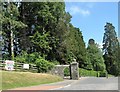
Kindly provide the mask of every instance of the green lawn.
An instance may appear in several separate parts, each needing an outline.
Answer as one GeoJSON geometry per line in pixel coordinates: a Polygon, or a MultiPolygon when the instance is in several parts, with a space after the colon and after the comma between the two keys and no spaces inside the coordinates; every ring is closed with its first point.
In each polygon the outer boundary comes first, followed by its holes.
{"type": "Polygon", "coordinates": [[[7,71],[0,71],[0,74],[3,74],[1,75],[2,77],[2,88],[0,90],[3,89],[9,89],[13,88],[22,87],[36,85],[44,84],[56,82],[61,81],[63,81],[63,79],[57,76],[48,74],[38,73],[23,72],[19,72],[7,71]]]}

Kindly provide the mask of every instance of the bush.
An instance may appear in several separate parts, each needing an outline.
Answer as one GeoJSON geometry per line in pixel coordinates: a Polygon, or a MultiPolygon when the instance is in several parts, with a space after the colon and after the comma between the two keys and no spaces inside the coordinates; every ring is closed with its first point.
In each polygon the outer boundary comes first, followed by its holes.
{"type": "Polygon", "coordinates": [[[64,76],[70,76],[70,70],[67,66],[64,70],[64,76]]]}
{"type": "Polygon", "coordinates": [[[22,56],[18,56],[14,58],[16,62],[26,63],[24,62],[26,62],[26,58],[22,56]]]}
{"type": "Polygon", "coordinates": [[[28,54],[26,60],[26,62],[33,63],[35,63],[36,59],[40,57],[39,53],[35,52],[34,53],[28,54]]]}
{"type": "Polygon", "coordinates": [[[27,54],[24,50],[21,54],[21,55],[15,57],[15,61],[17,62],[26,63],[35,63],[36,59],[40,57],[39,53],[35,52],[30,54],[27,54]]]}
{"type": "Polygon", "coordinates": [[[99,73],[99,77],[106,77],[107,76],[107,72],[105,71],[100,71],[99,73]]]}
{"type": "Polygon", "coordinates": [[[55,61],[51,61],[52,63],[56,65],[60,65],[60,62],[56,60],[55,61]]]}
{"type": "MultiPolygon", "coordinates": [[[[51,70],[53,68],[54,64],[46,60],[39,55],[39,53],[35,52],[36,53],[27,54],[26,52],[22,52],[21,55],[20,55],[16,57],[15,56],[15,60],[16,62],[27,63],[32,64],[36,64],[37,68],[38,68],[38,72],[48,72],[48,70],[51,70]]],[[[30,67],[31,67],[31,66],[30,65],[30,67]]]]}
{"type": "Polygon", "coordinates": [[[49,61],[46,60],[41,57],[37,59],[36,60],[35,62],[38,69],[38,72],[41,73],[45,73],[52,69],[54,66],[54,64],[49,62],[49,61]]]}
{"type": "Polygon", "coordinates": [[[80,68],[79,71],[79,75],[82,76],[95,76],[96,77],[97,76],[97,72],[92,70],[87,70],[80,68]]]}
{"type": "Polygon", "coordinates": [[[106,77],[107,75],[107,71],[98,71],[88,70],[80,68],[79,71],[79,75],[82,76],[89,76],[102,77],[106,77]]]}
{"type": "Polygon", "coordinates": [[[10,54],[5,53],[7,54],[2,54],[2,55],[1,59],[4,60],[10,60],[11,59],[9,55],[10,54]]]}
{"type": "Polygon", "coordinates": [[[14,60],[17,62],[25,63],[28,55],[27,53],[23,51],[21,54],[21,55],[15,57],[14,60]]]}

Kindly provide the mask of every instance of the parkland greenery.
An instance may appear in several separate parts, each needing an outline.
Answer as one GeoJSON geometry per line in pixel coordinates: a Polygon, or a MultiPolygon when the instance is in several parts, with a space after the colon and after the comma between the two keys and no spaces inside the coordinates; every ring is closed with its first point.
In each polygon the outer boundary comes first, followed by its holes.
{"type": "Polygon", "coordinates": [[[106,23],[105,27],[105,31],[103,39],[103,52],[104,52],[103,56],[105,60],[106,68],[109,74],[110,73],[114,75],[119,75],[120,74],[119,70],[120,72],[119,66],[120,68],[120,61],[119,57],[120,51],[120,47],[118,39],[115,31],[115,27],[110,23],[106,23]]]}
{"type": "Polygon", "coordinates": [[[69,64],[73,61],[74,57],[78,63],[80,68],[85,68],[83,69],[98,71],[107,72],[116,76],[120,74],[120,68],[119,70],[120,62],[120,58],[118,58],[118,54],[120,53],[120,48],[119,44],[118,39],[115,32],[115,27],[110,23],[106,23],[104,36],[103,41],[103,51],[99,48],[94,39],[90,39],[88,43],[88,47],[86,49],[85,43],[83,39],[82,31],[78,28],[74,27],[71,23],[71,19],[72,17],[69,13],[65,11],[65,3],[63,2],[2,2],[0,8],[1,6],[2,11],[0,14],[0,21],[2,22],[1,27],[2,27],[1,36],[1,42],[0,42],[2,49],[2,59],[4,60],[9,59],[17,61],[15,62],[20,62],[31,63],[36,64],[38,67],[38,72],[45,72],[55,65],[53,64],[69,64]]]}
{"type": "MultiPolygon", "coordinates": [[[[89,62],[89,69],[91,69],[97,71],[105,71],[106,68],[103,57],[101,50],[99,49],[97,44],[91,42],[93,41],[90,39],[89,42],[87,49],[90,62],[89,60],[90,64],[89,62]]],[[[95,42],[94,39],[93,42],[95,42]]]]}

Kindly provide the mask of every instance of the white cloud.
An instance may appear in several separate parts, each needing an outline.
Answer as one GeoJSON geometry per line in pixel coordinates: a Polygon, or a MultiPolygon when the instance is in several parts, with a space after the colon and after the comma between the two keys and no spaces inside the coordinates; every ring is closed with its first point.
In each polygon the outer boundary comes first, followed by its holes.
{"type": "Polygon", "coordinates": [[[98,48],[102,49],[103,47],[103,43],[99,42],[100,43],[96,43],[98,44],[98,48]]]}
{"type": "Polygon", "coordinates": [[[90,11],[89,10],[85,10],[77,6],[72,6],[72,8],[71,6],[69,10],[70,14],[74,15],[77,14],[82,14],[84,16],[90,15],[90,11]]]}

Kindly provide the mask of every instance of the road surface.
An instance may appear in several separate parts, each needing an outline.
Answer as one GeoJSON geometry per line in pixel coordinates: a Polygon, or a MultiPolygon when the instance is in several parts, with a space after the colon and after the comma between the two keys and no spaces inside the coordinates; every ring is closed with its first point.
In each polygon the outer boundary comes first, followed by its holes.
{"type": "Polygon", "coordinates": [[[107,78],[103,77],[98,78],[96,77],[83,77],[78,80],[70,81],[72,82],[67,85],[63,87],[54,89],[52,90],[118,90],[118,78],[116,77],[107,78]]]}
{"type": "Polygon", "coordinates": [[[82,77],[78,80],[65,80],[61,82],[46,84],[34,86],[28,87],[24,87],[12,89],[10,90],[118,90],[118,77],[110,77],[112,78],[101,77],[97,78],[99,77],[82,77]]]}

